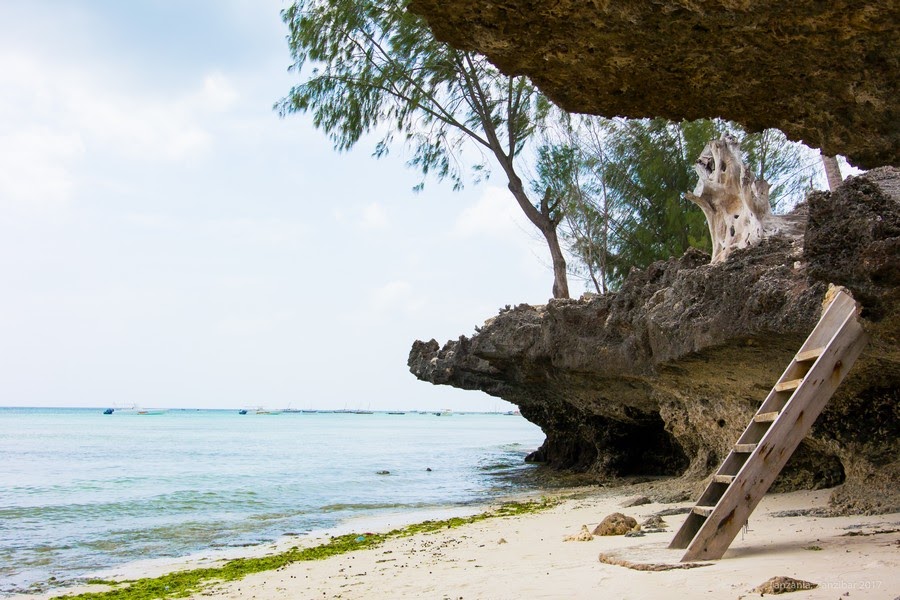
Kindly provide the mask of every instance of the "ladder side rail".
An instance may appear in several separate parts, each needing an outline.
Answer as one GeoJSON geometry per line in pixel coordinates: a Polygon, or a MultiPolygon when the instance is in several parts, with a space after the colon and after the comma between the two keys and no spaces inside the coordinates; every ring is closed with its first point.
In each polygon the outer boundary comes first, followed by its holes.
{"type": "MultiPolygon", "coordinates": [[[[835,338],[841,326],[848,317],[856,312],[856,303],[848,293],[840,291],[826,307],[816,325],[777,381],[780,382],[792,379],[798,374],[798,365],[795,356],[812,349],[818,349],[835,338]]],[[[735,452],[733,447],[723,460],[697,501],[695,505],[717,505],[724,495],[722,488],[723,483],[716,479],[721,476],[728,476],[732,478],[728,486],[733,486],[739,473],[750,461],[750,456],[735,452]],[[711,503],[710,498],[718,498],[711,503]]],[[[780,412],[789,399],[785,400],[784,395],[788,392],[779,392],[773,387],[735,443],[754,443],[760,440],[760,423],[755,422],[758,415],[773,411],[780,412]]],[[[687,549],[706,519],[691,512],[668,547],[672,549],[687,549]]],[[[766,429],[771,426],[766,422],[766,429]]]]}
{"type": "MultiPolygon", "coordinates": [[[[734,485],[740,471],[751,459],[742,453],[736,453],[733,446],[694,505],[717,505],[724,495],[720,483],[715,480],[722,475],[736,476],[729,485],[734,485]]],[[[847,317],[847,299],[852,303],[851,310],[855,312],[855,303],[848,294],[841,292],[826,308],[817,324],[802,345],[800,352],[807,348],[818,347],[820,340],[825,336],[821,333],[826,327],[830,328],[829,337],[834,338],[834,322],[839,315],[845,321],[847,317]]],[[[774,410],[780,411],[786,403],[784,396],[785,392],[777,392],[774,386],[751,418],[735,444],[759,442],[760,424],[755,421],[757,415],[774,410]]],[[[674,549],[686,549],[704,525],[704,518],[691,512],[667,548],[674,549]]],[[[791,360],[776,382],[780,382],[793,379],[797,372],[798,366],[795,360],[791,360]]]]}
{"type": "Polygon", "coordinates": [[[867,340],[854,312],[846,316],[845,321],[829,343],[828,348],[812,368],[803,384],[798,388],[756,448],[741,468],[713,511],[700,528],[682,560],[717,559],[721,557],[806,434],[862,350],[867,340]]]}
{"type": "Polygon", "coordinates": [[[857,309],[856,302],[847,291],[840,290],[835,297],[824,310],[818,322],[796,354],[801,354],[807,351],[827,346],[833,337],[833,333],[843,322],[849,312],[855,313],[857,309]]]}

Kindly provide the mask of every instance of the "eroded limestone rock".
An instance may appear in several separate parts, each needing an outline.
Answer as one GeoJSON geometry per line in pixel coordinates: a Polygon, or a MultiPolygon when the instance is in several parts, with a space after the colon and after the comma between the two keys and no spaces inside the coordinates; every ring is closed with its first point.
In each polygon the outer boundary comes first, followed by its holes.
{"type": "Polygon", "coordinates": [[[737,249],[723,263],[709,264],[710,256],[696,250],[631,274],[617,293],[572,300],[553,300],[542,306],[522,305],[501,311],[475,335],[441,344],[415,341],[408,362],[411,372],[424,381],[483,391],[518,405],[523,416],[542,427],[547,440],[530,458],[556,468],[590,473],[599,479],[636,475],[683,475],[686,481],[699,482],[716,468],[817,321],[828,282],[846,286],[862,304],[864,324],[872,340],[774,486],[781,490],[842,485],[831,494],[836,510],[880,512],[900,507],[900,337],[900,181],[900,170],[888,168],[846,181],[836,192],[814,196],[794,216],[808,220],[805,247],[794,238],[774,235],[752,248],[737,249]]]}

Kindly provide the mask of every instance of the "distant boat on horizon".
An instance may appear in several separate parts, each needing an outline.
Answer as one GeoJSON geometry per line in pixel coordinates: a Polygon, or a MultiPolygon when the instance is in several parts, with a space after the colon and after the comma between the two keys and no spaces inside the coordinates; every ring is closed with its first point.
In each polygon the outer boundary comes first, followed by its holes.
{"type": "Polygon", "coordinates": [[[141,415],[161,415],[166,413],[168,411],[165,409],[148,409],[140,408],[136,410],[136,414],[141,415]]]}
{"type": "Polygon", "coordinates": [[[453,412],[449,409],[443,409],[442,411],[436,412],[435,411],[435,416],[452,416],[453,412]]]}
{"type": "Polygon", "coordinates": [[[145,408],[141,407],[136,404],[132,404],[129,406],[106,409],[111,412],[104,411],[104,414],[111,414],[115,413],[124,414],[133,414],[146,416],[149,415],[160,415],[166,413],[168,409],[160,408],[145,408]]]}

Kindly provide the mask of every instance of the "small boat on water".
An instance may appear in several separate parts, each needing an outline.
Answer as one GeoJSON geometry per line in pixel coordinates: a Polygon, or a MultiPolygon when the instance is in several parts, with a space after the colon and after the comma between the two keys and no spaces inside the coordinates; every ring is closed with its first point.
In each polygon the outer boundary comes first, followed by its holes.
{"type": "Polygon", "coordinates": [[[240,409],[238,412],[239,415],[245,415],[249,412],[245,409],[240,409]]]}
{"type": "Polygon", "coordinates": [[[435,411],[435,416],[452,416],[452,410],[448,409],[443,409],[442,411],[436,412],[435,411]]]}
{"type": "Polygon", "coordinates": [[[168,409],[160,408],[147,408],[141,407],[135,404],[130,404],[132,405],[111,409],[106,409],[110,412],[104,412],[104,414],[113,414],[113,412],[128,415],[140,415],[144,416],[149,415],[161,415],[166,413],[168,409]]]}

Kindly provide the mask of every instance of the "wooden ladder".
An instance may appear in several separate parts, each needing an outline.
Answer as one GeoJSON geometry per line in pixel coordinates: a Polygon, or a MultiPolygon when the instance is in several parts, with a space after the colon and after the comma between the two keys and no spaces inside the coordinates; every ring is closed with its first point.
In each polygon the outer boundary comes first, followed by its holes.
{"type": "Polygon", "coordinates": [[[835,288],[837,292],[814,329],[770,392],[730,452],[669,546],[670,550],[688,548],[681,561],[714,560],[722,557],[739,531],[806,434],[865,346],[867,337],[857,319],[857,305],[851,296],[841,288],[835,288]]]}

